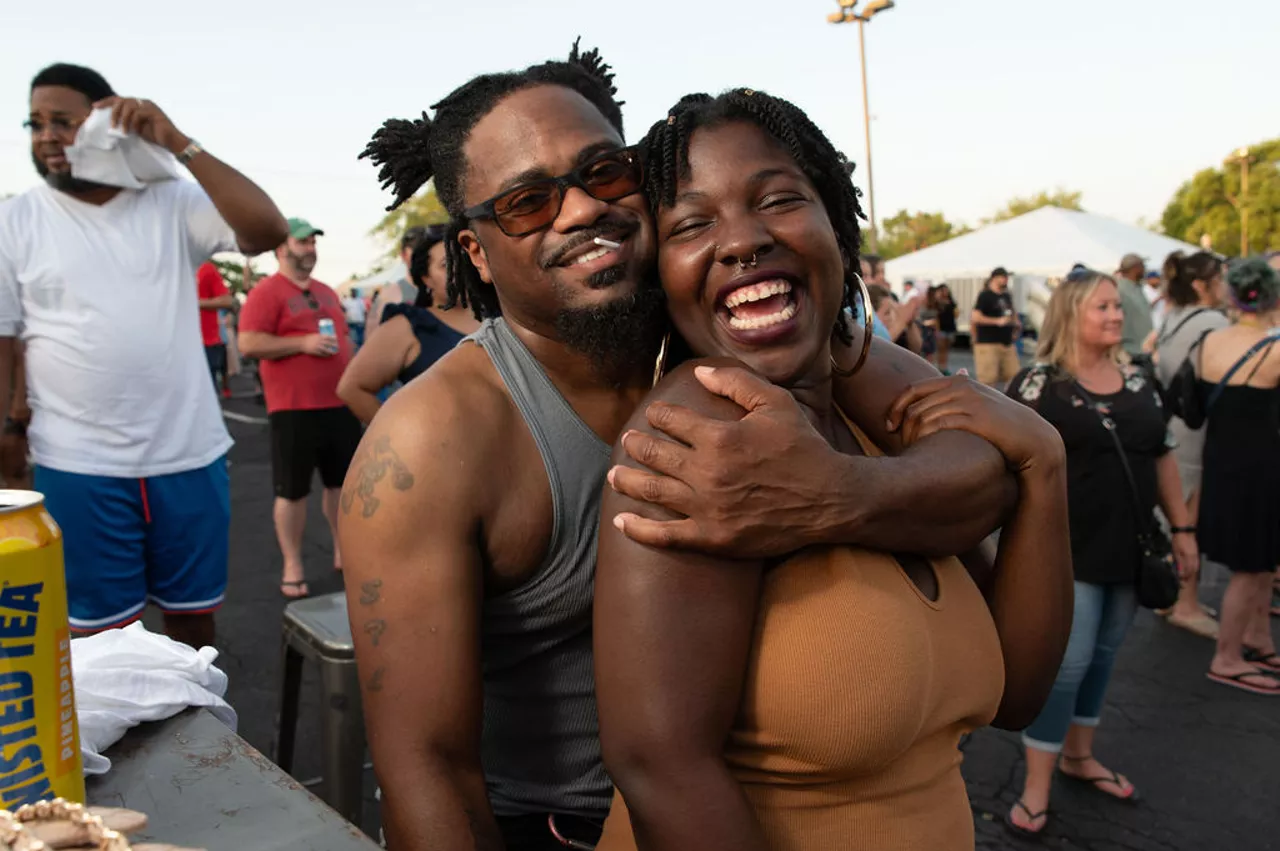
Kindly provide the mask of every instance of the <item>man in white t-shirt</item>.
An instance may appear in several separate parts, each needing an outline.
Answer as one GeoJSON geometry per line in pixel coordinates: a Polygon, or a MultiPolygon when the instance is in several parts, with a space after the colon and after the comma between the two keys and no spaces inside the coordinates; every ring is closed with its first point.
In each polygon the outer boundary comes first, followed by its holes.
{"type": "Polygon", "coordinates": [[[31,418],[28,438],[35,463],[35,486],[63,531],[71,627],[81,635],[136,621],[150,599],[162,609],[168,635],[196,647],[214,642],[213,612],[221,604],[226,587],[230,507],[226,453],[231,445],[208,374],[198,323],[196,268],[216,252],[237,250],[251,255],[272,249],[286,238],[286,222],[268,196],[244,176],[207,153],[150,101],[117,97],[103,77],[84,67],[60,64],[42,70],[32,81],[29,118],[34,166],[46,182],[0,207],[0,404],[8,404],[16,335],[24,342],[31,418]],[[95,106],[112,110],[112,125],[173,152],[199,182],[168,180],[134,190],[85,181],[72,175],[66,151],[95,106]]]}
{"type": "Polygon", "coordinates": [[[353,292],[341,300],[347,323],[354,345],[358,347],[363,344],[367,311],[364,300],[357,292],[353,292]]]}

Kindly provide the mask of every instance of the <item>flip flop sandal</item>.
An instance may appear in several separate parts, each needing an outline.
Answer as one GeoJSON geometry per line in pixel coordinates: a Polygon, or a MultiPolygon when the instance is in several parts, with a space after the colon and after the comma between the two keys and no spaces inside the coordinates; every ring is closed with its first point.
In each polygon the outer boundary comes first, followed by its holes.
{"type": "Polygon", "coordinates": [[[1004,819],[1005,827],[1016,835],[1025,839],[1039,840],[1047,824],[1048,809],[1038,813],[1032,813],[1020,798],[1014,803],[1013,807],[1004,819]],[[1020,809],[1026,815],[1029,822],[1034,822],[1045,816],[1045,821],[1039,829],[1025,828],[1015,823],[1012,817],[1013,811],[1020,809]]]}
{"type": "Polygon", "coordinates": [[[1219,623],[1209,616],[1200,612],[1198,615],[1186,618],[1171,614],[1166,618],[1166,622],[1175,627],[1182,629],[1200,637],[1213,640],[1217,639],[1219,632],[1219,623]]]}
{"type": "Polygon", "coordinates": [[[1280,695],[1280,681],[1276,681],[1275,686],[1270,688],[1258,686],[1253,684],[1244,682],[1246,678],[1259,678],[1268,679],[1270,675],[1261,671],[1246,672],[1234,675],[1225,675],[1210,671],[1206,675],[1209,680],[1222,685],[1242,690],[1250,693],[1269,696],[1280,695]]]}
{"type": "MultiPolygon", "coordinates": [[[[1117,772],[1111,771],[1105,775],[1094,777],[1084,777],[1070,774],[1064,771],[1059,767],[1058,772],[1060,776],[1074,783],[1086,786],[1101,795],[1124,804],[1137,804],[1141,800],[1137,790],[1130,781],[1128,785],[1130,791],[1128,795],[1117,795],[1102,789],[1100,784],[1107,783],[1111,784],[1118,788],[1124,788],[1127,781],[1117,772]]],[[[1073,757],[1062,755],[1060,760],[1081,763],[1094,759],[1092,755],[1084,757],[1073,757]]]]}
{"type": "Polygon", "coordinates": [[[310,596],[307,586],[307,580],[299,580],[295,581],[283,581],[280,583],[282,596],[287,600],[297,600],[304,599],[310,596]],[[302,593],[291,594],[286,591],[287,588],[292,588],[297,589],[302,593]]]}
{"type": "Polygon", "coordinates": [[[1265,653],[1258,649],[1247,646],[1243,648],[1243,658],[1248,662],[1259,665],[1265,669],[1264,674],[1271,673],[1280,673],[1280,654],[1274,653],[1265,653]]]}

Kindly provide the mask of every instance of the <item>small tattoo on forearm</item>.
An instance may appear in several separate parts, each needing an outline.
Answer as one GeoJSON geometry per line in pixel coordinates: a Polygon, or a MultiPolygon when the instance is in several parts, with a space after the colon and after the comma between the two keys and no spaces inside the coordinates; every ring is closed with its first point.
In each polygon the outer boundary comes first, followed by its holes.
{"type": "Polygon", "coordinates": [[[362,593],[359,601],[361,605],[367,606],[372,605],[380,600],[381,594],[382,580],[373,580],[362,583],[361,588],[362,593]]]}
{"type": "Polygon", "coordinates": [[[341,509],[344,514],[350,514],[358,498],[361,504],[361,515],[366,518],[372,517],[380,506],[382,500],[374,494],[378,484],[390,474],[393,488],[401,492],[409,490],[414,484],[414,476],[390,446],[390,436],[381,436],[371,446],[363,449],[358,460],[361,465],[355,479],[347,484],[341,498],[341,509]]]}
{"type": "Polygon", "coordinates": [[[382,619],[374,619],[365,623],[363,630],[370,638],[375,648],[378,646],[381,638],[385,633],[386,629],[386,621],[382,619]]]}
{"type": "Polygon", "coordinates": [[[366,687],[369,692],[380,692],[383,687],[383,677],[385,672],[385,668],[378,668],[373,673],[370,678],[366,687]]]}

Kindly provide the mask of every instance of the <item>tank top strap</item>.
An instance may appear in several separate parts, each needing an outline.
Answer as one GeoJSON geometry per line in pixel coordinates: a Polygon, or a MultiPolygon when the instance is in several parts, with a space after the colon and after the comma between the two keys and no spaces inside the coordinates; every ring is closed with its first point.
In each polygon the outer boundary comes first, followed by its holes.
{"type": "Polygon", "coordinates": [[[840,406],[836,405],[835,410],[857,441],[865,455],[869,457],[882,457],[884,453],[845,413],[840,406]]]}
{"type": "Polygon", "coordinates": [[[608,456],[610,449],[582,420],[549,378],[541,364],[509,327],[505,320],[500,317],[488,320],[469,338],[486,350],[518,409],[532,430],[543,433],[541,437],[534,433],[541,449],[552,451],[551,441],[541,424],[547,423],[555,425],[561,439],[571,440],[575,445],[572,449],[588,448],[608,456]]]}

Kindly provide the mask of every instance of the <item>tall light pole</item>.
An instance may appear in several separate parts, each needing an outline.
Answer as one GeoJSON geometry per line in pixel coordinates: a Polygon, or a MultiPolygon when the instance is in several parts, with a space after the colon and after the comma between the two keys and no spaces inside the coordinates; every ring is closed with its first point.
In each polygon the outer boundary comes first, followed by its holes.
{"type": "Polygon", "coordinates": [[[1248,170],[1252,159],[1248,148],[1244,147],[1237,150],[1228,158],[1224,164],[1238,164],[1241,169],[1241,192],[1239,198],[1232,198],[1228,195],[1228,200],[1238,209],[1241,221],[1241,258],[1247,257],[1249,253],[1248,246],[1248,170]]]}
{"type": "Polygon", "coordinates": [[[836,24],[858,22],[862,80],[862,87],[866,141],[866,155],[870,225],[870,242],[873,251],[877,249],[877,236],[872,169],[872,148],[865,45],[865,26],[876,14],[895,7],[894,0],[869,0],[861,14],[855,10],[859,0],[837,0],[841,10],[828,16],[828,22],[836,24]]]}

